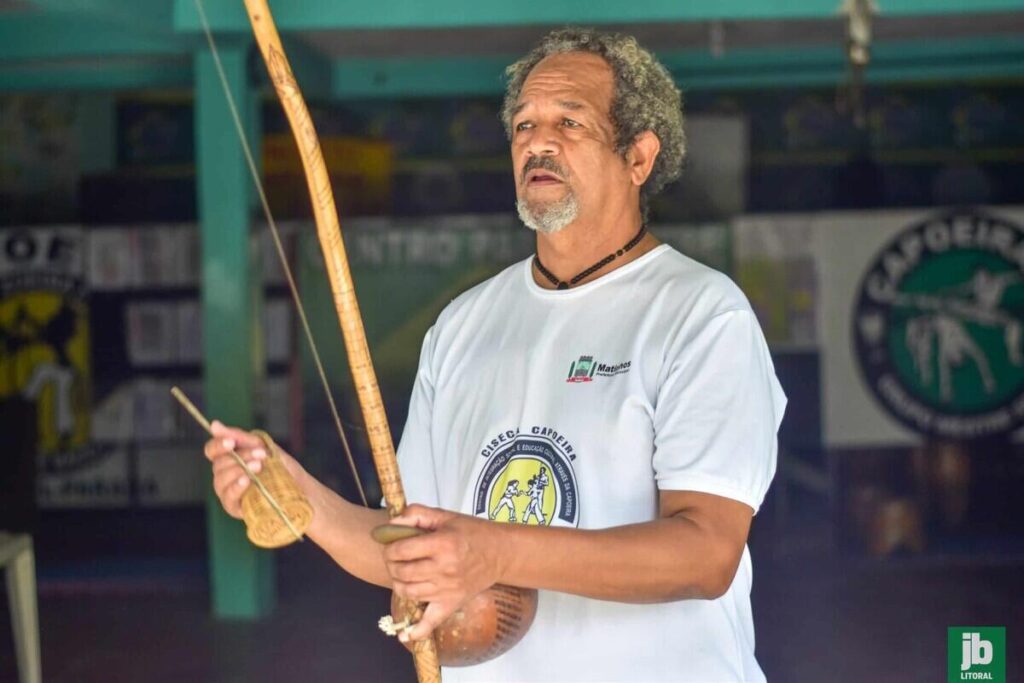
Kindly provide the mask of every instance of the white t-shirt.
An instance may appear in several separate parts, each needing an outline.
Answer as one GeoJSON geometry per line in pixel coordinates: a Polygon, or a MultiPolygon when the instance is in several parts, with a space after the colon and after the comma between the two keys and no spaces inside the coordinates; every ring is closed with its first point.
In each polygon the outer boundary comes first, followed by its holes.
{"type": "MultiPolygon", "coordinates": [[[[543,524],[595,529],[656,519],[659,489],[707,492],[741,501],[757,511],[776,469],[776,432],[786,405],[762,333],[745,297],[729,279],[664,245],[590,283],[562,291],[544,290],[533,281],[529,259],[516,264],[452,301],[426,336],[398,458],[408,500],[509,523],[543,524]]],[[[747,549],[728,593],[716,600],[687,600],[651,605],[624,604],[541,590],[537,618],[524,639],[504,655],[475,667],[444,669],[445,683],[465,681],[764,681],[756,659],[750,601],[752,571],[747,549]]]]}

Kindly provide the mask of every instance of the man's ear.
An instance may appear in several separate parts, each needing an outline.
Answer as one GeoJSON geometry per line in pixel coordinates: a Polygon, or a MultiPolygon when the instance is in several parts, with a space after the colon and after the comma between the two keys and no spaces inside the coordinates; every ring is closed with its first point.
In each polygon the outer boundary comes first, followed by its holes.
{"type": "Polygon", "coordinates": [[[642,186],[650,174],[657,156],[660,151],[660,141],[656,134],[649,130],[641,133],[635,138],[631,146],[627,157],[632,181],[635,186],[642,186]]]}

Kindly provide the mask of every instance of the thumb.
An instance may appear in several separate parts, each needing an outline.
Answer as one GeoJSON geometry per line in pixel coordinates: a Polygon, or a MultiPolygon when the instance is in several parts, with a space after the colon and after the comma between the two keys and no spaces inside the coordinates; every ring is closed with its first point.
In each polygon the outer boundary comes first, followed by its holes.
{"type": "Polygon", "coordinates": [[[434,630],[444,622],[455,610],[454,606],[448,606],[442,602],[433,602],[428,605],[425,610],[421,619],[406,633],[402,634],[403,642],[416,641],[423,640],[431,636],[434,630]]]}

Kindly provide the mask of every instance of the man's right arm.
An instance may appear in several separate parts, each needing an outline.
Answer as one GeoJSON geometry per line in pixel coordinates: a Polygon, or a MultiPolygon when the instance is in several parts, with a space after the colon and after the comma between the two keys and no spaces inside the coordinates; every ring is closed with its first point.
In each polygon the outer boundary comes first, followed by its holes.
{"type": "MultiPolygon", "coordinates": [[[[347,501],[319,482],[288,454],[281,451],[282,461],[313,508],[312,522],[306,532],[308,537],[323,549],[344,569],[358,578],[383,587],[392,587],[383,559],[383,548],[370,537],[371,529],[388,521],[386,510],[365,508],[347,501]]],[[[241,520],[241,498],[251,485],[244,471],[230,455],[232,448],[246,461],[247,466],[258,476],[262,469],[262,462],[267,456],[262,440],[243,430],[227,427],[216,420],[213,424],[213,437],[205,444],[204,453],[212,464],[214,489],[227,514],[241,520]]]]}

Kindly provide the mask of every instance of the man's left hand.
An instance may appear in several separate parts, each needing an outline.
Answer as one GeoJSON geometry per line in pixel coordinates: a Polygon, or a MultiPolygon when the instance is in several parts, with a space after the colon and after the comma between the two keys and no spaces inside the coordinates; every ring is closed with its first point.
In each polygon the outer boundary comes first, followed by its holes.
{"type": "Polygon", "coordinates": [[[420,505],[409,505],[401,515],[390,520],[393,524],[417,527],[431,532],[426,534],[392,543],[384,549],[384,559],[393,583],[393,591],[401,597],[428,604],[422,618],[402,639],[415,641],[428,637],[436,627],[474,596],[499,582],[501,574],[501,547],[497,524],[469,516],[420,505]]]}

